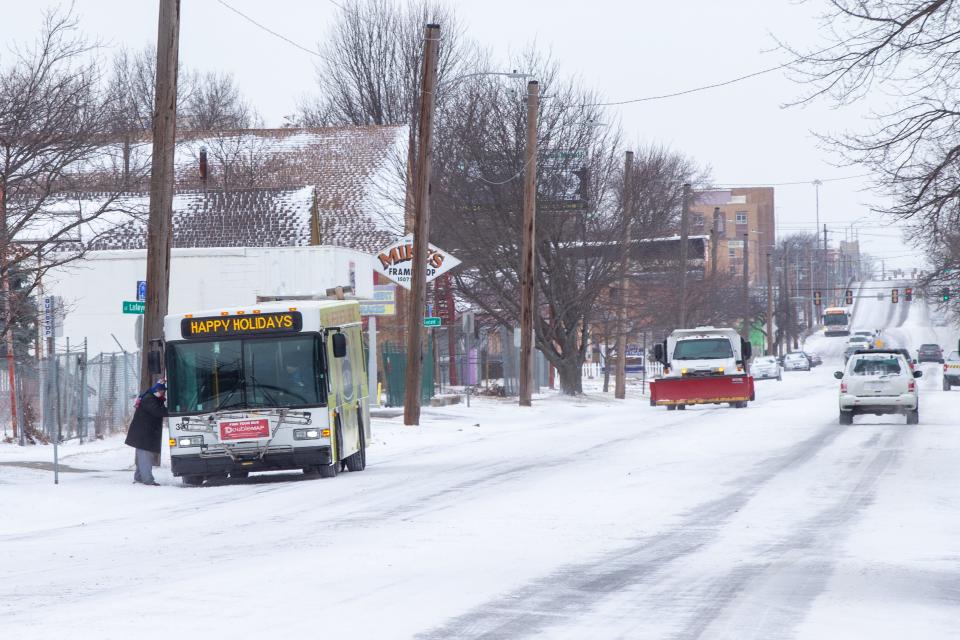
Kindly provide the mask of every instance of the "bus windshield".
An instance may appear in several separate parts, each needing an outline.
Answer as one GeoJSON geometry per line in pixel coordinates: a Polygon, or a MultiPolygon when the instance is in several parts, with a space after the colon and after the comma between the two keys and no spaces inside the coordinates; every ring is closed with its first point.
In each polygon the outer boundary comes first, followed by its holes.
{"type": "Polygon", "coordinates": [[[709,338],[705,339],[694,339],[678,341],[674,350],[673,358],[679,360],[710,359],[724,359],[733,357],[733,352],[729,340],[725,338],[709,338]]]}
{"type": "Polygon", "coordinates": [[[318,337],[310,335],[260,339],[238,339],[215,341],[169,343],[167,356],[168,374],[168,406],[171,415],[206,413],[223,410],[312,407],[325,405],[325,386],[322,350],[318,337]]]}
{"type": "Polygon", "coordinates": [[[848,322],[848,316],[844,313],[831,313],[823,315],[823,321],[825,325],[846,325],[848,322]]]}

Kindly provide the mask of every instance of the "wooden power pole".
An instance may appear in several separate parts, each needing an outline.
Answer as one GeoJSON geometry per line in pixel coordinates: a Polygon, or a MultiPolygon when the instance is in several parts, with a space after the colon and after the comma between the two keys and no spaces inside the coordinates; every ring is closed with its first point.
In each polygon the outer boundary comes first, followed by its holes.
{"type": "Polygon", "coordinates": [[[683,188],[680,233],[680,290],[679,313],[679,324],[678,328],[686,328],[687,294],[687,278],[688,236],[689,232],[688,225],[688,213],[690,193],[690,183],[684,183],[683,188]]]}
{"type": "Polygon", "coordinates": [[[404,425],[419,425],[420,411],[420,393],[422,370],[422,341],[424,308],[426,289],[426,266],[430,225],[429,192],[432,155],[431,147],[433,118],[438,68],[438,51],[440,36],[440,27],[436,24],[427,24],[424,33],[424,55],[421,85],[420,112],[418,122],[418,143],[413,235],[413,248],[411,286],[407,311],[407,338],[406,347],[407,361],[405,375],[404,425]]]}
{"type": "Polygon", "coordinates": [[[622,205],[624,218],[622,228],[619,282],[618,286],[619,302],[617,314],[617,337],[616,346],[617,358],[615,386],[615,399],[625,399],[626,331],[627,301],[627,282],[628,266],[630,255],[630,243],[632,224],[632,182],[631,178],[634,153],[627,150],[625,157],[622,205]]]}
{"type": "Polygon", "coordinates": [[[152,146],[152,165],[147,243],[147,291],[143,327],[140,382],[141,391],[153,384],[148,362],[148,354],[152,347],[152,341],[162,339],[164,318],[167,312],[172,232],[172,208],[174,177],[174,157],[176,130],[176,110],[180,0],[160,0],[155,93],[152,146]]]}
{"type": "Polygon", "coordinates": [[[744,340],[750,341],[751,325],[750,303],[749,288],[749,231],[743,234],[743,281],[742,285],[743,289],[743,323],[742,332],[744,340]]]}
{"type": "Polygon", "coordinates": [[[767,349],[766,351],[767,355],[774,355],[773,330],[773,315],[774,311],[773,298],[772,267],[771,262],[772,258],[770,253],[767,251],[766,258],[767,301],[767,317],[766,321],[767,335],[767,349]]]}
{"type": "Polygon", "coordinates": [[[519,406],[531,406],[532,400],[534,308],[535,301],[534,297],[535,245],[537,173],[537,140],[539,97],[539,83],[531,80],[528,84],[527,103],[527,122],[524,167],[523,212],[521,262],[520,364],[519,371],[519,406]]]}

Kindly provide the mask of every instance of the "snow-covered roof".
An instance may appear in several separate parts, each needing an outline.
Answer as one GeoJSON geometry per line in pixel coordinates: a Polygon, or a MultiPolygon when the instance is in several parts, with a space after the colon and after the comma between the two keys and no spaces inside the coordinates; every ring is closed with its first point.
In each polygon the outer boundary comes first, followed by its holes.
{"type": "MultiPolygon", "coordinates": [[[[176,150],[176,195],[174,201],[174,247],[247,246],[296,246],[318,243],[374,252],[403,234],[404,179],[398,162],[406,158],[407,126],[370,126],[309,129],[277,129],[181,133],[176,150]],[[228,161],[234,163],[234,183],[224,190],[221,167],[228,161]],[[208,172],[206,183],[199,178],[200,149],[206,149],[208,172]]],[[[108,216],[83,238],[96,237],[89,248],[104,250],[145,247],[149,184],[145,179],[123,198],[129,202],[139,200],[140,216],[108,216]]],[[[148,139],[135,142],[131,154],[131,166],[148,166],[152,147],[148,139]]],[[[117,157],[119,145],[105,145],[103,157],[117,157]]]]}

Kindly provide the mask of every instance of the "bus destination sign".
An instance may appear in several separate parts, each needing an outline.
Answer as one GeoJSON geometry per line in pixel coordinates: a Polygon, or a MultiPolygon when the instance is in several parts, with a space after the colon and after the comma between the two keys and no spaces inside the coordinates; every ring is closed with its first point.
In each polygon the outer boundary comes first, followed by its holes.
{"type": "Polygon", "coordinates": [[[184,339],[194,339],[289,333],[299,332],[302,328],[302,314],[298,311],[191,318],[182,318],[181,323],[181,333],[184,339]]]}

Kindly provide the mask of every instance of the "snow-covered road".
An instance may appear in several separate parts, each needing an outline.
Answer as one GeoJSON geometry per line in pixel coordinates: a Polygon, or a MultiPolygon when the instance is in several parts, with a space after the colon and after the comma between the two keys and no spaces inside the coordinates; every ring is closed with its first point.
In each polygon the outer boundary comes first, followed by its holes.
{"type": "Polygon", "coordinates": [[[239,637],[476,638],[959,638],[960,600],[960,427],[954,413],[960,394],[941,391],[938,366],[924,365],[921,425],[906,428],[901,417],[859,417],[852,427],[837,426],[835,362],[811,371],[786,374],[783,382],[758,381],[757,401],[748,408],[692,407],[683,413],[652,408],[637,393],[620,404],[595,393],[573,400],[547,395],[526,411],[498,399],[426,411],[422,428],[404,428],[397,419],[377,421],[366,472],[312,481],[290,475],[201,488],[183,488],[162,469],[159,488],[129,485],[131,453],[118,439],[64,449],[69,466],[94,471],[65,473],[56,488],[47,471],[1,463],[47,458],[50,449],[0,446],[0,638],[235,638],[239,637]]]}

